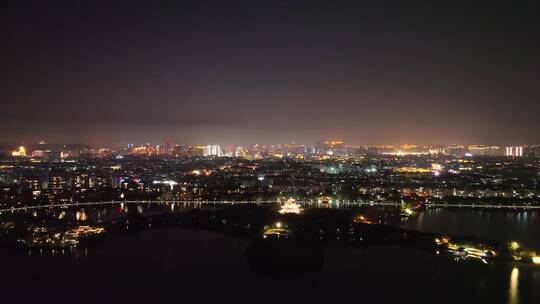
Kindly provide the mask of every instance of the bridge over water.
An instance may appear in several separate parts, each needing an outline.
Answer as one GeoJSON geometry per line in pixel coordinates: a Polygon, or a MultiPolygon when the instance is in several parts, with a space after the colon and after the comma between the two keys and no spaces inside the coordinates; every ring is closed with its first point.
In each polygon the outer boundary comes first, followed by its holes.
{"type": "MultiPolygon", "coordinates": [[[[270,204],[277,204],[280,202],[275,200],[257,201],[192,201],[164,200],[123,200],[121,201],[80,202],[57,204],[53,204],[30,206],[16,207],[0,209],[0,213],[11,212],[15,212],[44,209],[57,208],[82,207],[87,206],[102,206],[126,204],[131,205],[154,204],[158,205],[165,204],[176,204],[188,207],[212,206],[227,205],[255,204],[259,205],[270,204]]],[[[540,210],[540,205],[512,204],[459,204],[437,203],[426,203],[425,206],[429,208],[464,208],[487,209],[505,209],[528,210],[540,210]]],[[[307,206],[318,207],[343,208],[354,206],[400,206],[401,202],[376,202],[354,201],[335,201],[328,203],[323,203],[316,201],[297,201],[297,203],[307,206]]]]}

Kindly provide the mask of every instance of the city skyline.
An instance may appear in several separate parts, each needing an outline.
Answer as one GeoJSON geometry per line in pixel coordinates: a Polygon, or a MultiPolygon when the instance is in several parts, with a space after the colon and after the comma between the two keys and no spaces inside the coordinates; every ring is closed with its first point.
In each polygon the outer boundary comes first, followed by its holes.
{"type": "Polygon", "coordinates": [[[98,143],[76,141],[72,142],[51,142],[47,141],[43,139],[32,141],[24,141],[0,142],[0,146],[9,147],[49,145],[58,146],[87,146],[95,148],[123,148],[131,146],[143,146],[147,145],[156,146],[164,146],[168,145],[175,146],[183,146],[204,147],[212,145],[217,145],[221,147],[247,147],[262,146],[266,147],[281,146],[315,146],[320,143],[336,141],[347,147],[392,147],[396,148],[405,147],[411,148],[432,147],[442,147],[461,146],[465,147],[474,146],[496,146],[500,148],[518,146],[533,147],[540,146],[540,144],[535,142],[520,142],[513,144],[504,144],[509,141],[497,142],[451,142],[447,143],[441,142],[429,142],[425,143],[411,142],[385,143],[361,143],[345,141],[341,139],[331,138],[320,139],[309,142],[305,142],[293,140],[288,142],[231,142],[225,143],[221,141],[198,140],[194,142],[179,141],[170,139],[162,141],[154,140],[132,141],[123,141],[112,143],[98,143]]]}
{"type": "Polygon", "coordinates": [[[128,155],[136,156],[187,157],[228,157],[253,159],[267,157],[281,158],[286,157],[302,159],[312,157],[339,157],[352,158],[366,156],[387,155],[392,156],[423,156],[427,155],[438,156],[471,157],[493,157],[504,156],[514,158],[534,158],[540,156],[540,145],[518,145],[510,146],[471,144],[467,145],[451,144],[423,145],[405,144],[396,146],[392,145],[351,145],[339,140],[321,140],[313,144],[286,143],[266,145],[262,144],[244,145],[232,145],[206,144],[200,145],[179,144],[169,141],[165,143],[156,145],[148,143],[142,144],[131,143],[121,146],[93,146],[82,144],[51,144],[41,140],[38,144],[0,146],[0,156],[23,158],[29,157],[47,160],[69,159],[83,157],[89,158],[100,157],[122,157],[128,155]]]}

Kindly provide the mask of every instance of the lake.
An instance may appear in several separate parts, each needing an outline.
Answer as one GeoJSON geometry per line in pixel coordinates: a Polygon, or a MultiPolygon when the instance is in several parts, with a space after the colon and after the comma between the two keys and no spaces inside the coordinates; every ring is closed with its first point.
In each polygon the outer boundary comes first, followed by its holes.
{"type": "MultiPolygon", "coordinates": [[[[518,263],[497,263],[488,265],[477,261],[456,261],[450,256],[437,255],[416,249],[393,246],[372,246],[365,249],[350,247],[324,247],[324,265],[319,271],[275,276],[262,275],[252,272],[244,254],[251,239],[207,230],[172,227],[145,229],[136,233],[109,233],[98,246],[72,254],[43,254],[0,250],[2,265],[0,284],[4,299],[11,299],[23,302],[129,303],[184,302],[261,302],[284,303],[294,302],[337,303],[354,299],[358,302],[373,303],[396,303],[400,302],[433,303],[540,303],[540,268],[518,263]]],[[[526,215],[509,212],[467,210],[428,210],[402,223],[405,228],[454,234],[470,234],[496,239],[513,239],[533,248],[538,237],[534,232],[538,224],[538,215],[531,212],[526,215]]]]}

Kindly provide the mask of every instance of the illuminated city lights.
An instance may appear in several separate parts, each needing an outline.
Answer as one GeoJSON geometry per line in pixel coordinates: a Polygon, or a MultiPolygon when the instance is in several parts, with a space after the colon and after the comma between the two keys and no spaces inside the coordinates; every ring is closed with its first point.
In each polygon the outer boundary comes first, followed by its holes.
{"type": "Polygon", "coordinates": [[[281,208],[279,211],[280,214],[300,214],[302,210],[300,204],[299,204],[293,199],[288,199],[281,207],[281,208]]]}
{"type": "Polygon", "coordinates": [[[158,1],[11,1],[2,7],[0,154],[0,218],[1,300],[6,303],[152,303],[190,301],[205,303],[267,302],[330,303],[540,303],[540,75],[540,9],[535,1],[417,3],[413,1],[184,1],[158,1]]]}
{"type": "Polygon", "coordinates": [[[18,157],[25,157],[26,155],[26,149],[22,146],[18,146],[20,147],[16,150],[11,152],[11,156],[18,157]]]}

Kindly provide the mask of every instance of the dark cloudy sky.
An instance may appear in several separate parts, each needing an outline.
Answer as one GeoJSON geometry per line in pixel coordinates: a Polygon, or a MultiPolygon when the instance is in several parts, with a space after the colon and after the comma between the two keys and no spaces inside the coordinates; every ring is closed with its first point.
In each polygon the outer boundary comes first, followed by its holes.
{"type": "Polygon", "coordinates": [[[408,143],[540,143],[540,29],[538,8],[507,0],[503,6],[495,4],[454,6],[453,1],[398,2],[376,1],[376,6],[363,1],[132,1],[19,1],[2,1],[0,21],[1,44],[0,51],[0,142],[32,142],[43,138],[52,142],[80,142],[112,144],[173,141],[179,143],[270,143],[295,141],[308,144],[320,138],[339,138],[355,144],[408,143]]]}

